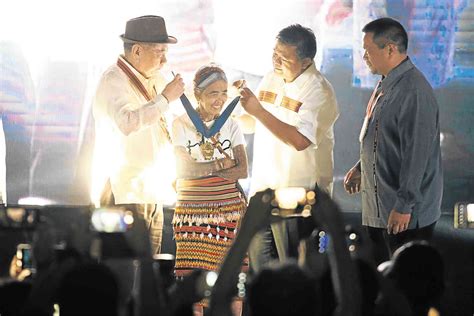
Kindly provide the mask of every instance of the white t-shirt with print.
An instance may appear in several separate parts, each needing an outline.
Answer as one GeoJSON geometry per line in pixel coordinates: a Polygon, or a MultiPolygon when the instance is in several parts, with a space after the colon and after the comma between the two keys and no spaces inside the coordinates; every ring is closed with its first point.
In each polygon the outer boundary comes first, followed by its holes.
{"type": "MultiPolygon", "coordinates": [[[[172,127],[172,135],[171,135],[174,146],[180,146],[184,147],[194,160],[198,162],[206,162],[226,157],[215,148],[212,157],[206,160],[201,152],[200,145],[203,141],[209,142],[209,139],[203,138],[201,134],[197,132],[197,130],[187,114],[184,114],[174,120],[172,127]]],[[[220,130],[216,135],[216,138],[223,150],[233,159],[233,155],[232,148],[242,144],[245,145],[243,134],[237,122],[230,117],[224,124],[220,130]]],[[[209,128],[214,124],[215,120],[203,123],[209,128]]]]}

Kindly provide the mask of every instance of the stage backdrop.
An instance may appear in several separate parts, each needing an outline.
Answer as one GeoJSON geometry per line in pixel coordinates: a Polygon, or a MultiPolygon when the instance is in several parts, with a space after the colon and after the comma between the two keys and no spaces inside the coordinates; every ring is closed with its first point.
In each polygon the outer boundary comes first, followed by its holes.
{"type": "MultiPolygon", "coordinates": [[[[125,20],[150,13],[166,17],[168,33],[177,37],[179,42],[169,48],[168,64],[163,71],[170,79],[172,70],[183,74],[187,87],[187,94],[191,95],[193,73],[200,66],[211,61],[221,64],[232,79],[247,78],[250,87],[255,87],[262,76],[271,69],[272,48],[275,36],[281,28],[292,23],[299,23],[314,29],[318,41],[317,65],[334,86],[341,112],[335,131],[335,197],[344,210],[360,210],[360,199],[344,193],[341,183],[344,174],[356,161],[359,149],[357,138],[369,96],[377,78],[369,74],[362,60],[362,27],[370,20],[384,16],[398,18],[410,33],[409,54],[434,87],[441,108],[442,148],[445,177],[444,211],[451,212],[455,202],[469,199],[474,191],[474,134],[472,126],[474,119],[474,2],[465,0],[415,0],[393,1],[371,0],[308,0],[266,1],[244,0],[231,2],[224,0],[135,0],[132,7],[129,1],[105,2],[101,1],[20,0],[3,2],[0,12],[0,107],[6,143],[6,184],[9,203],[15,203],[22,197],[42,197],[59,204],[86,204],[90,203],[92,153],[94,136],[91,102],[100,75],[122,53],[122,43],[118,36],[124,32],[125,20]]],[[[169,119],[184,112],[179,104],[175,103],[169,119]]],[[[247,135],[249,156],[252,156],[252,135],[247,135]]]]}

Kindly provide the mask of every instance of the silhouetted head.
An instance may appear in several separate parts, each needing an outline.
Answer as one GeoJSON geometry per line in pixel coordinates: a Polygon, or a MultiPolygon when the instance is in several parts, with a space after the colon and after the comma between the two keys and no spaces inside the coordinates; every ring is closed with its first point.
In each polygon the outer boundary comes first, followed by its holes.
{"type": "Polygon", "coordinates": [[[425,241],[414,241],[408,243],[397,249],[391,261],[388,265],[386,269],[382,271],[385,276],[393,280],[398,289],[400,289],[415,310],[419,309],[420,306],[424,308],[436,303],[440,298],[445,288],[444,275],[444,262],[439,252],[432,246],[425,241]]]}
{"type": "Polygon", "coordinates": [[[103,265],[94,263],[89,263],[76,266],[67,272],[63,277],[58,288],[57,297],[61,315],[116,315],[118,303],[118,285],[115,276],[109,268],[103,265]]]}
{"type": "Polygon", "coordinates": [[[316,308],[318,303],[316,287],[316,280],[294,263],[290,263],[284,265],[266,268],[261,271],[252,281],[249,286],[247,298],[251,312],[251,316],[270,315],[276,316],[283,315],[315,315],[317,310],[316,308]]]}
{"type": "Polygon", "coordinates": [[[0,315],[4,316],[13,315],[19,315],[26,302],[31,290],[32,284],[29,282],[23,282],[15,280],[11,280],[4,283],[0,285],[0,315]]]}

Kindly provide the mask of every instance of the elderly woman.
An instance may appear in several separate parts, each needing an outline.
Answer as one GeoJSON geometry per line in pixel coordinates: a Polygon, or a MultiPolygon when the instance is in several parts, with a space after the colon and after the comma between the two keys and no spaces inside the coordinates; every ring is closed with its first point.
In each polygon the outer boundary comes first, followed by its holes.
{"type": "MultiPolygon", "coordinates": [[[[235,237],[242,217],[246,209],[246,202],[237,180],[246,178],[248,173],[247,158],[243,135],[236,121],[229,117],[217,133],[208,138],[194,126],[188,115],[184,114],[173,121],[172,137],[177,163],[177,183],[176,188],[178,194],[173,222],[174,236],[177,245],[175,272],[177,277],[183,276],[195,269],[217,271],[235,237]]],[[[220,115],[224,105],[228,99],[227,93],[228,85],[224,70],[212,64],[201,67],[196,73],[194,80],[194,94],[198,104],[196,110],[205,126],[209,129],[220,115]]]]}

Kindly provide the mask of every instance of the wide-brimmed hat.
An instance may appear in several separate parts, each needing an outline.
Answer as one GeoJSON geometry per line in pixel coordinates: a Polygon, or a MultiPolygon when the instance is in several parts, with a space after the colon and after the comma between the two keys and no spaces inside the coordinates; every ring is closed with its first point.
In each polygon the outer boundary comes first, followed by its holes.
{"type": "Polygon", "coordinates": [[[135,18],[127,21],[126,26],[125,33],[119,37],[125,42],[132,43],[167,43],[172,44],[177,43],[177,39],[173,36],[169,36],[167,33],[165,22],[163,18],[159,16],[149,15],[135,18]]]}

